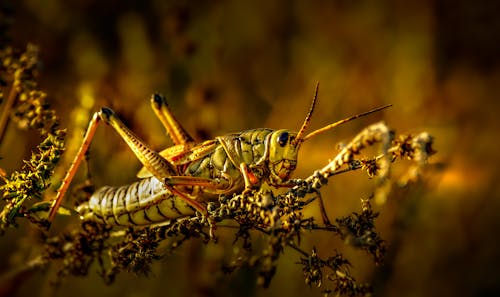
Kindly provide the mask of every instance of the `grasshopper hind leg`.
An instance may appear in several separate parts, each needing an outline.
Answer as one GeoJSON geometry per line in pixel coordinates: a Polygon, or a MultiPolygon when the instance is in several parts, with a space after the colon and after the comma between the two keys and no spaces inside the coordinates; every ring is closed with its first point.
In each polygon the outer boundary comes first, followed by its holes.
{"type": "MultiPolygon", "coordinates": [[[[104,121],[114,129],[128,145],[145,168],[155,176],[158,180],[162,180],[167,177],[178,175],[177,168],[137,137],[116,115],[110,108],[102,108],[101,111],[95,113],[87,129],[83,142],[59,188],[51,209],[49,215],[49,223],[52,222],[62,201],[67,189],[87,151],[100,121],[104,121]]],[[[165,185],[171,192],[177,195],[196,210],[205,214],[206,210],[202,204],[188,197],[183,193],[172,186],[165,185]]],[[[187,141],[191,139],[189,135],[181,132],[180,134],[175,134],[178,141],[187,141]]],[[[179,131],[185,131],[178,124],[179,131]]]]}
{"type": "Polygon", "coordinates": [[[152,108],[159,119],[162,123],[167,133],[170,137],[175,145],[184,144],[188,143],[193,142],[193,139],[190,134],[189,134],[175,117],[170,109],[164,96],[155,93],[152,97],[151,102],[152,108]]]}
{"type": "MultiPolygon", "coordinates": [[[[103,108],[101,112],[101,118],[108,124],[115,129],[115,130],[129,146],[139,160],[150,173],[159,180],[162,180],[169,177],[178,175],[176,167],[141,140],[127,127],[121,121],[111,109],[107,108],[103,108]]],[[[188,197],[182,192],[176,189],[175,187],[164,184],[167,189],[178,196],[198,211],[202,213],[206,212],[205,207],[200,203],[188,197]]]]}
{"type": "Polygon", "coordinates": [[[99,112],[95,112],[90,122],[83,139],[83,142],[73,160],[70,166],[57,191],[56,197],[53,202],[49,215],[48,220],[50,224],[54,219],[58,209],[71,182],[82,160],[84,159],[96,130],[101,119],[99,112]]]}

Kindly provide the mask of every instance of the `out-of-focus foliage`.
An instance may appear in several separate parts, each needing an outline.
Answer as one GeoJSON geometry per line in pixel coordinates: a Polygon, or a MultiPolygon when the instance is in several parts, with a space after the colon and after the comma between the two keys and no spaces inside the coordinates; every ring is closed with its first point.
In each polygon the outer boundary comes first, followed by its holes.
{"type": "MultiPolygon", "coordinates": [[[[435,137],[436,160],[443,165],[426,173],[426,178],[411,190],[394,188],[384,205],[375,204],[374,208],[381,211],[377,226],[388,244],[385,264],[376,268],[366,254],[347,250],[341,252],[351,260],[352,272],[359,280],[372,282],[378,296],[459,296],[498,295],[500,291],[497,241],[499,197],[498,177],[497,98],[500,93],[498,4],[494,1],[314,1],[267,1],[175,2],[26,0],[11,1],[7,20],[12,23],[9,36],[15,46],[24,49],[29,41],[40,46],[41,73],[39,86],[50,95],[50,101],[71,136],[67,142],[67,152],[58,175],[62,175],[93,111],[104,105],[112,106],[139,135],[154,147],[160,149],[170,144],[149,109],[147,98],[156,90],[167,94],[174,110],[184,125],[201,139],[256,127],[297,128],[304,116],[314,83],[319,80],[322,86],[318,109],[311,123],[313,129],[348,115],[387,103],[395,104],[384,116],[384,120],[399,131],[416,132],[426,130],[435,137]]],[[[215,272],[225,253],[219,246],[191,243],[154,265],[149,278],[118,277],[114,286],[106,288],[95,272],[84,279],[69,279],[57,292],[60,297],[70,292],[74,295],[155,296],[167,292],[171,295],[221,295],[236,291],[243,296],[302,295],[313,293],[304,285],[300,268],[291,257],[280,260],[278,271],[268,290],[255,289],[252,272],[242,271],[227,280],[215,272]]],[[[119,185],[132,181],[139,166],[114,132],[102,128],[92,145],[89,164],[93,182],[97,185],[119,185]]],[[[357,209],[360,198],[371,192],[371,184],[355,173],[338,177],[321,191],[330,217],[345,217],[357,209]]],[[[350,139],[371,121],[365,118],[303,145],[296,177],[303,177],[325,164],[334,154],[337,142],[350,139]]],[[[18,169],[21,160],[30,158],[31,150],[42,141],[38,136],[8,127],[0,147],[0,167],[8,173],[18,169]]],[[[0,247],[6,267],[20,267],[30,259],[31,247],[42,241],[38,236],[2,237],[0,247]]],[[[307,234],[300,239],[306,244],[318,243],[316,253],[335,255],[342,245],[338,239],[315,234],[307,234]]],[[[36,290],[50,296],[52,288],[47,283],[47,276],[27,277],[18,293],[21,297],[36,290]]],[[[62,219],[54,224],[54,234],[66,222],[62,219]]]]}

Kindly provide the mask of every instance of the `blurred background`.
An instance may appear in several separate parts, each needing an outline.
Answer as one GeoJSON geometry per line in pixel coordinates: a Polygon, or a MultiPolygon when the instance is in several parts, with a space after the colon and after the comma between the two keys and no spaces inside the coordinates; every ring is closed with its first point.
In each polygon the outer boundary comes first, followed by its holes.
{"type": "MultiPolygon", "coordinates": [[[[385,204],[375,206],[381,214],[376,223],[389,248],[385,264],[377,267],[365,253],[346,246],[337,238],[325,233],[304,234],[305,247],[316,246],[320,255],[333,255],[337,249],[352,261],[352,275],[375,286],[375,296],[500,296],[500,250],[498,246],[500,200],[498,143],[500,78],[500,3],[496,1],[439,0],[435,1],[170,1],[23,0],[10,2],[13,20],[9,33],[15,47],[24,48],[28,42],[39,46],[42,65],[39,82],[68,132],[68,150],[56,176],[61,178],[93,112],[104,106],[112,107],[132,129],[158,151],[171,144],[150,108],[149,98],[154,91],[163,93],[183,125],[199,140],[258,127],[299,129],[309,107],[316,82],[320,81],[319,102],[309,129],[315,129],[350,115],[391,103],[393,107],[375,115],[352,122],[306,143],[303,147],[295,177],[306,177],[334,156],[339,143],[346,142],[365,126],[382,119],[398,133],[430,132],[435,138],[435,151],[423,180],[406,189],[397,189],[385,204]]],[[[276,296],[321,296],[320,291],[305,286],[297,252],[288,249],[280,261],[275,278],[267,290],[256,286],[252,270],[243,270],[230,276],[218,274],[220,260],[228,250],[213,244],[192,243],[155,263],[152,275],[147,278],[121,274],[113,285],[107,287],[94,270],[85,278],[69,278],[55,291],[49,284],[47,274],[35,273],[19,284],[18,296],[87,296],[94,294],[105,296],[276,296]]],[[[89,164],[92,180],[97,186],[126,184],[133,181],[140,164],[112,129],[102,127],[92,145],[89,164]]],[[[368,196],[375,184],[363,174],[355,172],[333,178],[322,191],[330,217],[344,216],[359,209],[359,199],[368,196]]],[[[9,172],[20,167],[21,162],[40,141],[36,136],[10,127],[0,148],[0,166],[9,172]]],[[[9,256],[24,245],[23,235],[11,230],[1,239],[2,271],[20,260],[9,256]]],[[[85,179],[86,170],[80,170],[76,183],[85,179]]],[[[317,215],[317,205],[312,205],[309,214],[317,215]]],[[[406,165],[403,161],[398,168],[403,172],[406,165]]]]}

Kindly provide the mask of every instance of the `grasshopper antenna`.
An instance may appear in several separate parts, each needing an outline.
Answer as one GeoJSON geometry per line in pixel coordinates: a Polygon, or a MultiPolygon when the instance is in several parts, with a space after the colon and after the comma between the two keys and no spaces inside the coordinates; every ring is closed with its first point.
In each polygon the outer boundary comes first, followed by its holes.
{"type": "Polygon", "coordinates": [[[346,118],[316,130],[310,133],[301,139],[301,141],[304,141],[315,136],[342,124],[353,120],[382,110],[392,106],[392,104],[387,104],[389,105],[382,106],[363,113],[357,114],[348,118],[346,118]]]}
{"type": "Polygon", "coordinates": [[[319,83],[318,81],[315,89],[315,93],[308,113],[295,139],[294,141],[293,139],[292,145],[297,146],[301,144],[305,139],[301,137],[303,136],[308,125],[311,119],[316,103],[318,95],[319,83]]]}

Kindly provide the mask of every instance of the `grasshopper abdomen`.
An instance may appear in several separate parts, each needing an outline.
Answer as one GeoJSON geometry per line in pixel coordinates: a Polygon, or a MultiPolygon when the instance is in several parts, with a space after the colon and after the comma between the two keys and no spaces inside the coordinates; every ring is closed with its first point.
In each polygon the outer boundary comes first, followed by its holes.
{"type": "Polygon", "coordinates": [[[80,206],[78,210],[84,220],[97,221],[108,225],[129,226],[142,226],[149,225],[187,216],[193,215],[195,211],[191,206],[164,187],[163,183],[154,177],[149,177],[128,185],[119,187],[111,187],[107,186],[98,190],[93,194],[88,202],[80,206]]]}

